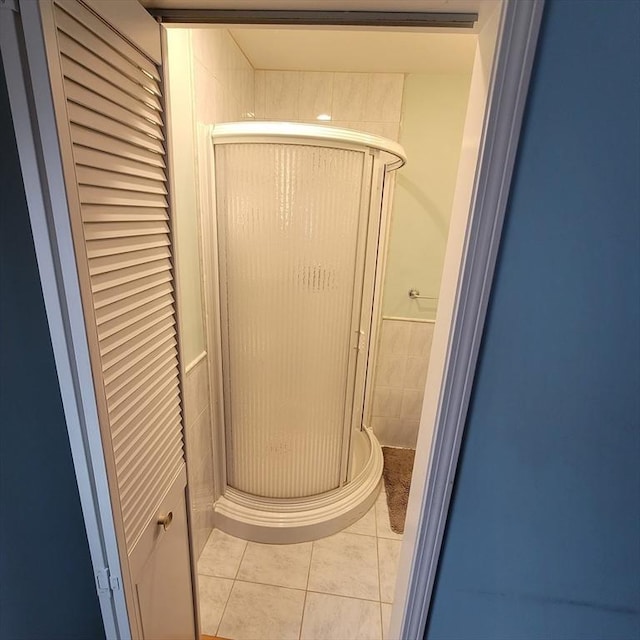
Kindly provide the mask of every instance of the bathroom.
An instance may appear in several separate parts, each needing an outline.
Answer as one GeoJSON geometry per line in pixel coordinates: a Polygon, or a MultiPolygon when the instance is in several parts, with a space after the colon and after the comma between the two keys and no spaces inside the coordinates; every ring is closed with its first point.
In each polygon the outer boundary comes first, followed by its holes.
{"type": "Polygon", "coordinates": [[[229,427],[225,425],[223,367],[225,340],[221,336],[216,214],[215,171],[221,164],[211,145],[211,126],[231,122],[280,122],[322,125],[370,133],[402,145],[407,165],[387,174],[382,192],[380,233],[373,246],[371,332],[368,348],[362,423],[383,447],[415,450],[436,313],[476,43],[474,34],[385,31],[289,30],[252,27],[167,28],[169,151],[171,155],[178,315],[184,396],[184,418],[193,560],[197,570],[201,633],[226,638],[383,638],[389,625],[402,534],[391,529],[383,483],[377,481],[355,510],[338,513],[329,529],[320,524],[287,534],[260,531],[236,522],[221,506],[228,480],[225,467],[231,463],[225,448],[229,427]]]}

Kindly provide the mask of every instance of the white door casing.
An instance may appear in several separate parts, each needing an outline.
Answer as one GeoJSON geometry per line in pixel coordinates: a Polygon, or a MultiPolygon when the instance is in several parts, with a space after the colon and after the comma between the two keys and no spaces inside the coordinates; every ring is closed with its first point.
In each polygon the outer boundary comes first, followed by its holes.
{"type": "Polygon", "coordinates": [[[477,362],[515,158],[543,8],[543,0],[504,0],[495,3],[478,36],[448,241],[445,256],[439,304],[423,404],[404,538],[399,567],[389,637],[420,638],[424,635],[443,541],[458,459],[477,362]]]}

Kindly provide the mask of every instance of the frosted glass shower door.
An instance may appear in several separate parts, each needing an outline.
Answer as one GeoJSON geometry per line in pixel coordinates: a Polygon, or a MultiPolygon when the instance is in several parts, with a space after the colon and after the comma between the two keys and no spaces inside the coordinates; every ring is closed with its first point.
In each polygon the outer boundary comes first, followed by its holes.
{"type": "Polygon", "coordinates": [[[350,431],[362,293],[364,253],[371,168],[370,155],[361,151],[297,144],[259,143],[228,143],[215,146],[215,160],[221,300],[225,414],[227,434],[227,481],[231,487],[256,495],[277,498],[307,497],[341,486],[350,431]]]}

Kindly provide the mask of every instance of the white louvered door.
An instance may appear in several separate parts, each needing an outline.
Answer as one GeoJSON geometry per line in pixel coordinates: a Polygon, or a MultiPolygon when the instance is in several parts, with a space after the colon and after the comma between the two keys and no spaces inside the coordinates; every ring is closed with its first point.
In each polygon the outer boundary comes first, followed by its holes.
{"type": "Polygon", "coordinates": [[[167,191],[161,75],[155,63],[79,0],[57,0],[42,5],[43,24],[55,35],[55,51],[50,50],[50,68],[56,104],[68,196],[87,327],[92,350],[92,365],[114,510],[121,517],[119,543],[127,605],[134,635],[152,640],[195,637],[185,495],[186,478],[183,446],[171,231],[167,191]],[[160,518],[172,519],[167,527],[157,524],[160,518]]]}

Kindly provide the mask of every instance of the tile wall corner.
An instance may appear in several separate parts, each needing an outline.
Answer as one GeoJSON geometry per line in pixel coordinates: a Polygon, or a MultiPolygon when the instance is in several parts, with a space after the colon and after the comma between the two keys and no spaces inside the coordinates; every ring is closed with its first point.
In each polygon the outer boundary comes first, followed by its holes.
{"type": "Polygon", "coordinates": [[[371,426],[381,445],[408,448],[415,448],[416,444],[433,335],[434,323],[392,319],[384,319],[381,327],[374,386],[371,426]]]}

